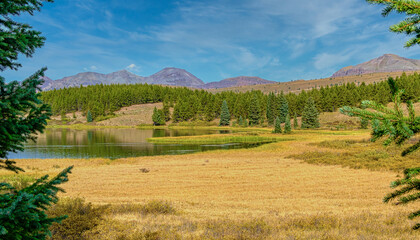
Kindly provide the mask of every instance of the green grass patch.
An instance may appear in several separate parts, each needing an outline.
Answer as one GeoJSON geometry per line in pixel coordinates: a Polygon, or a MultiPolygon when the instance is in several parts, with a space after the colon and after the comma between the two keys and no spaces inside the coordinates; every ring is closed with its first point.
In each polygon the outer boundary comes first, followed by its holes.
{"type": "Polygon", "coordinates": [[[135,128],[132,126],[102,126],[91,124],[86,124],[80,123],[82,124],[61,125],[51,124],[47,125],[46,129],[47,128],[52,129],[60,129],[64,128],[71,129],[79,130],[90,129],[98,129],[117,128],[135,128]]]}
{"type": "Polygon", "coordinates": [[[224,135],[217,134],[213,135],[209,135],[181,137],[168,137],[150,138],[146,141],[156,144],[216,144],[239,143],[268,143],[280,141],[294,140],[294,138],[287,136],[283,137],[283,136],[276,137],[262,136],[252,134],[230,135],[222,134],[224,135]]]}
{"type": "Polygon", "coordinates": [[[18,190],[22,189],[29,186],[34,183],[39,176],[24,174],[15,174],[11,175],[8,175],[0,176],[0,182],[5,182],[9,184],[18,190]]]}

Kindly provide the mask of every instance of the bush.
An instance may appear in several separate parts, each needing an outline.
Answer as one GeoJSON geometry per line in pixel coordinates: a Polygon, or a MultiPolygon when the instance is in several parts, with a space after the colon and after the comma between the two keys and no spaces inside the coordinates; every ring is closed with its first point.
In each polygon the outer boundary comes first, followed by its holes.
{"type": "Polygon", "coordinates": [[[78,198],[65,198],[61,200],[47,211],[47,214],[52,217],[66,215],[67,217],[61,224],[55,223],[49,228],[53,236],[49,239],[55,240],[68,239],[87,239],[84,235],[84,233],[92,229],[98,225],[102,218],[104,211],[104,207],[95,207],[90,203],[85,203],[84,199],[78,198]]]}

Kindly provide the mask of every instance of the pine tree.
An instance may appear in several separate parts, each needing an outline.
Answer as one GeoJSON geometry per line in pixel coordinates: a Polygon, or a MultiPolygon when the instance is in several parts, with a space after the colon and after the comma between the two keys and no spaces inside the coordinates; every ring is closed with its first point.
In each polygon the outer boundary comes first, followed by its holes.
{"type": "Polygon", "coordinates": [[[294,116],[294,120],[293,127],[294,129],[298,129],[298,122],[297,115],[295,112],[294,116]]]}
{"type": "Polygon", "coordinates": [[[166,122],[170,120],[171,119],[170,116],[170,108],[168,103],[164,101],[163,104],[163,110],[162,108],[164,120],[166,122]]]}
{"type": "Polygon", "coordinates": [[[407,35],[413,35],[415,36],[405,43],[405,47],[410,47],[417,44],[420,44],[420,29],[419,25],[420,9],[420,2],[411,0],[367,0],[367,2],[374,4],[382,4],[386,6],[383,11],[382,14],[384,17],[389,15],[393,11],[400,13],[406,13],[409,17],[402,21],[390,27],[390,31],[398,33],[404,33],[407,35]]]}
{"type": "Polygon", "coordinates": [[[152,116],[152,120],[154,125],[157,125],[159,120],[161,119],[157,119],[161,117],[157,115],[159,115],[156,107],[155,106],[153,112],[152,116]]]}
{"type": "Polygon", "coordinates": [[[90,110],[88,110],[87,114],[87,118],[86,118],[88,123],[92,122],[93,121],[92,114],[90,110]]]}
{"type": "Polygon", "coordinates": [[[292,130],[291,125],[290,117],[289,113],[286,117],[286,120],[284,129],[284,133],[286,134],[291,133],[292,130]]]}
{"type": "MultiPolygon", "coordinates": [[[[386,135],[390,137],[383,143],[389,144],[393,141],[400,144],[420,133],[420,117],[416,116],[412,100],[407,100],[408,117],[405,117],[401,108],[401,98],[405,91],[399,90],[397,85],[391,77],[388,82],[394,101],[394,109],[390,109],[373,102],[365,101],[363,105],[370,107],[379,111],[375,113],[360,109],[346,107],[342,109],[341,112],[349,115],[358,115],[369,119],[373,119],[372,128],[373,126],[373,141],[386,135]]],[[[420,10],[420,2],[409,0],[366,0],[374,4],[382,4],[386,6],[382,13],[383,16],[387,16],[391,12],[395,10],[399,13],[406,13],[409,17],[403,21],[390,27],[390,30],[397,33],[404,33],[407,35],[415,35],[405,45],[406,48],[420,43],[420,30],[419,26],[420,10]]],[[[405,170],[403,179],[392,182],[392,187],[400,187],[400,189],[385,196],[384,202],[388,202],[399,197],[398,203],[405,204],[420,199],[420,180],[418,176],[420,173],[420,167],[405,170]]],[[[402,152],[403,156],[420,149],[420,140],[402,152]]],[[[410,220],[420,216],[420,211],[416,211],[409,215],[410,220]]],[[[420,230],[420,223],[418,223],[412,228],[420,230]]]]}
{"type": "MultiPolygon", "coordinates": [[[[9,152],[23,151],[23,143],[30,139],[35,140],[35,134],[44,130],[51,113],[51,109],[39,99],[42,81],[40,77],[44,76],[45,67],[22,82],[13,81],[7,84],[4,78],[0,77],[0,157],[0,168],[17,172],[25,170],[16,166],[14,161],[10,161],[7,157],[9,152]]],[[[16,189],[7,183],[0,183],[0,239],[26,239],[30,240],[45,239],[49,234],[49,228],[53,222],[60,222],[65,217],[49,218],[44,210],[49,206],[57,201],[57,193],[64,190],[56,186],[68,180],[67,175],[71,172],[72,166],[65,169],[54,178],[48,181],[48,175],[41,178],[31,185],[22,189],[16,189]]],[[[12,17],[27,13],[31,15],[42,6],[43,0],[22,0],[20,1],[1,1],[0,6],[0,71],[10,68],[16,70],[22,65],[17,62],[17,57],[21,54],[31,57],[36,48],[43,46],[45,38],[38,31],[32,30],[31,26],[13,21],[12,17]]]]}
{"type": "Polygon", "coordinates": [[[320,126],[318,117],[319,115],[318,111],[312,98],[310,96],[307,101],[303,111],[302,118],[301,128],[305,129],[306,128],[319,128],[320,126]]]}
{"type": "Polygon", "coordinates": [[[275,124],[275,129],[274,127],[273,133],[282,133],[281,126],[281,122],[279,118],[280,117],[276,117],[275,124]]]}
{"type": "Polygon", "coordinates": [[[268,125],[272,126],[274,122],[274,118],[273,107],[275,101],[275,97],[274,93],[270,93],[267,98],[267,102],[266,117],[268,121],[268,125]]]}
{"type": "Polygon", "coordinates": [[[242,117],[243,116],[240,116],[238,122],[239,126],[243,126],[244,125],[244,121],[242,117]]]}
{"type": "Polygon", "coordinates": [[[289,106],[287,100],[284,96],[285,95],[281,95],[280,103],[279,114],[280,121],[283,123],[285,123],[286,119],[286,117],[289,113],[289,106]]]}
{"type": "Polygon", "coordinates": [[[164,125],[165,125],[164,117],[164,113],[162,109],[159,109],[159,110],[155,107],[153,111],[152,117],[153,125],[157,126],[164,125]]]}
{"type": "Polygon", "coordinates": [[[230,115],[228,107],[226,100],[224,100],[222,104],[220,118],[219,126],[229,126],[230,124],[230,115]]]}
{"type": "Polygon", "coordinates": [[[260,105],[258,97],[256,93],[254,93],[249,106],[249,125],[252,126],[258,125],[260,122],[260,118],[261,112],[260,105]]]}

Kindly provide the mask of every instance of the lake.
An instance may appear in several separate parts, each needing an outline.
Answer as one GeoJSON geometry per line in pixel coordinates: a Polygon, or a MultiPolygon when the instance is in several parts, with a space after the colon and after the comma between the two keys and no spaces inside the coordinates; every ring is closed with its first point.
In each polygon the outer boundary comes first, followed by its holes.
{"type": "Polygon", "coordinates": [[[25,146],[25,150],[21,152],[9,154],[9,159],[31,159],[36,158],[40,159],[55,158],[106,158],[113,159],[129,157],[182,154],[212,150],[223,149],[232,149],[253,147],[257,144],[231,144],[209,145],[168,144],[164,145],[157,145],[147,142],[148,138],[156,137],[175,136],[187,136],[230,133],[224,129],[220,131],[208,130],[195,130],[187,129],[179,130],[157,129],[152,130],[132,129],[111,129],[93,129],[85,130],[63,129],[46,129],[44,133],[39,135],[36,142],[29,141],[25,146]]]}

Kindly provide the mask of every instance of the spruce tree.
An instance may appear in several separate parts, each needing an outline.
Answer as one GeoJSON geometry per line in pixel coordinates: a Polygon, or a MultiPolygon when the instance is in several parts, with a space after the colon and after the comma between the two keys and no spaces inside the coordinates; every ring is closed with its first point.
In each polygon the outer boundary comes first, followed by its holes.
{"type": "Polygon", "coordinates": [[[289,113],[289,106],[287,100],[283,95],[282,98],[280,102],[280,107],[279,111],[280,109],[279,117],[281,122],[284,123],[285,123],[286,119],[286,117],[289,113]]]}
{"type": "Polygon", "coordinates": [[[405,47],[410,47],[417,44],[420,44],[420,29],[419,25],[420,21],[419,22],[420,14],[420,2],[411,0],[367,0],[367,2],[374,4],[379,4],[386,5],[382,13],[384,17],[389,15],[393,11],[400,13],[404,13],[408,15],[408,18],[390,27],[390,31],[398,33],[403,33],[409,36],[414,36],[410,40],[406,42],[405,47]]]}
{"type": "Polygon", "coordinates": [[[169,121],[171,119],[170,116],[170,110],[169,103],[168,103],[164,101],[163,104],[163,110],[162,108],[163,113],[163,117],[165,122],[169,121]]]}
{"type": "Polygon", "coordinates": [[[270,93],[267,98],[267,104],[266,115],[268,123],[269,126],[273,125],[274,121],[273,105],[274,105],[275,98],[274,93],[270,93]]]}
{"type": "MultiPolygon", "coordinates": [[[[43,131],[51,114],[51,108],[40,100],[40,88],[46,67],[21,82],[13,81],[7,84],[5,79],[0,76],[0,168],[16,172],[25,171],[21,168],[16,166],[14,162],[7,158],[9,152],[22,151],[24,143],[31,139],[36,140],[35,134],[43,131]]],[[[57,193],[64,190],[56,186],[68,180],[67,176],[70,172],[72,167],[65,169],[54,178],[48,181],[48,175],[41,178],[31,185],[22,189],[16,189],[7,183],[0,183],[0,239],[26,239],[30,240],[45,239],[49,234],[49,228],[52,223],[61,221],[64,217],[50,218],[45,213],[46,208],[57,201],[57,193]]],[[[21,14],[28,14],[32,15],[35,11],[39,11],[43,3],[43,0],[23,0],[19,1],[0,1],[0,71],[11,69],[15,70],[22,65],[16,61],[20,53],[30,58],[36,49],[43,46],[45,38],[40,35],[41,33],[32,29],[29,25],[16,22],[12,19],[21,14]]]]}
{"type": "Polygon", "coordinates": [[[279,118],[280,117],[276,117],[275,124],[275,129],[274,127],[273,133],[282,133],[281,126],[281,122],[279,118]]]}
{"type": "Polygon", "coordinates": [[[86,118],[88,123],[92,122],[93,120],[92,114],[90,110],[88,110],[87,115],[87,117],[86,118]]]}
{"type": "Polygon", "coordinates": [[[226,100],[224,100],[222,104],[221,109],[220,119],[219,126],[229,126],[230,124],[230,115],[228,107],[226,100]]]}
{"type": "Polygon", "coordinates": [[[318,119],[319,114],[314,102],[312,98],[310,96],[307,101],[303,111],[302,118],[301,128],[305,129],[308,128],[319,128],[320,126],[319,121],[319,117],[318,119]]]}
{"type": "Polygon", "coordinates": [[[298,122],[297,115],[295,112],[294,117],[293,128],[296,129],[298,129],[298,122]]]}
{"type": "Polygon", "coordinates": [[[260,122],[261,110],[259,101],[258,97],[256,93],[254,93],[249,106],[249,125],[252,126],[258,125],[260,122]]]}
{"type": "Polygon", "coordinates": [[[291,133],[292,130],[290,118],[290,117],[289,113],[286,117],[285,125],[284,129],[284,133],[286,134],[291,133]]]}
{"type": "Polygon", "coordinates": [[[243,116],[240,116],[238,122],[239,126],[243,126],[244,125],[244,121],[242,117],[243,116]]]}

